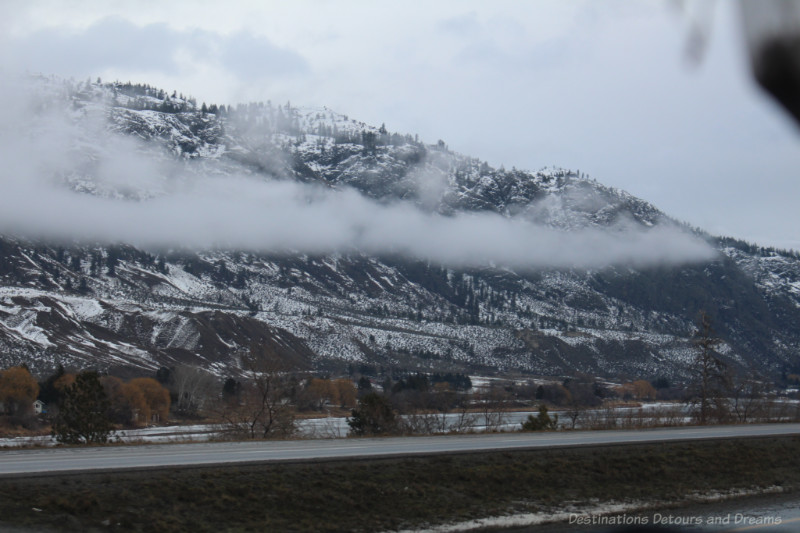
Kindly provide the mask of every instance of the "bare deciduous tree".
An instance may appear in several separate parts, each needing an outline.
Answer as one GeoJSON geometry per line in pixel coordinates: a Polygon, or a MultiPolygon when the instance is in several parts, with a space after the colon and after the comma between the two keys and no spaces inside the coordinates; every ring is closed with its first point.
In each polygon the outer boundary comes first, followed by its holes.
{"type": "Polygon", "coordinates": [[[196,416],[206,403],[215,384],[215,378],[207,371],[198,367],[184,366],[177,366],[172,373],[172,388],[176,398],[175,409],[179,415],[191,417],[196,416]]]}
{"type": "Polygon", "coordinates": [[[571,428],[575,429],[580,418],[584,417],[587,410],[600,404],[601,400],[596,394],[595,380],[591,377],[582,375],[565,381],[562,386],[567,390],[566,407],[566,416],[571,420],[571,428]]]}
{"type": "Polygon", "coordinates": [[[242,367],[247,377],[243,381],[239,395],[221,403],[220,417],[223,421],[223,432],[247,438],[289,437],[296,432],[294,407],[290,401],[291,392],[290,379],[286,366],[277,354],[265,345],[254,343],[249,352],[241,357],[242,367]]]}
{"type": "Polygon", "coordinates": [[[498,431],[506,422],[510,395],[501,385],[491,384],[487,389],[477,394],[476,399],[480,407],[480,412],[484,421],[485,427],[485,431],[489,432],[494,431],[498,431]]]}
{"type": "Polygon", "coordinates": [[[0,372],[0,405],[5,413],[11,415],[24,415],[32,411],[32,404],[39,392],[39,385],[30,373],[27,368],[20,366],[16,366],[0,372]]]}
{"type": "Polygon", "coordinates": [[[767,415],[768,407],[766,404],[767,388],[764,382],[755,373],[751,373],[735,382],[731,390],[731,408],[737,422],[744,423],[752,422],[754,419],[763,418],[767,415]]]}

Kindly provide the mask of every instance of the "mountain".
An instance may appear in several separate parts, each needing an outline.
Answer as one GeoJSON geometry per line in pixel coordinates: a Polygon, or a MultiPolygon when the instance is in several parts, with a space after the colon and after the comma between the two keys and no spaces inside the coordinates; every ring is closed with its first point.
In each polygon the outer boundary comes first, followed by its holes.
{"type": "MultiPolygon", "coordinates": [[[[286,245],[263,251],[253,246],[185,246],[124,240],[137,232],[124,227],[112,243],[31,231],[15,232],[7,222],[0,238],[0,368],[23,362],[44,373],[59,364],[74,368],[91,367],[131,375],[179,364],[200,365],[221,376],[237,373],[240,355],[258,342],[295,368],[340,371],[422,370],[560,375],[583,373],[630,378],[687,378],[695,351],[691,340],[698,311],[707,311],[722,342],[718,350],[732,368],[775,376],[800,370],[800,257],[797,253],[764,248],[728,238],[713,237],[679,224],[650,204],[571,170],[547,168],[533,172],[500,168],[450,151],[443,141],[433,144],[358,122],[326,108],[306,108],[260,103],[236,106],[199,105],[191,99],[143,85],[79,82],[38,78],[20,136],[34,140],[48,185],[75,198],[101,199],[115,205],[150,205],[207,178],[226,187],[242,177],[271,184],[314,186],[300,191],[348,191],[377,209],[409,210],[446,221],[486,215],[505,220],[524,220],[559,235],[613,235],[626,227],[645,232],[664,227],[706,242],[715,250],[709,258],[689,261],[592,262],[603,250],[569,250],[586,260],[573,268],[544,256],[535,268],[476,260],[434,261],[387,246],[347,249],[286,245]],[[54,127],[60,142],[40,146],[39,139],[52,139],[54,127]],[[57,145],[59,163],[45,164],[57,145]]],[[[341,209],[310,198],[310,213],[322,208],[341,209]]],[[[197,228],[197,232],[214,235],[216,227],[197,228]]],[[[64,232],[76,221],[64,217],[64,232]]],[[[563,244],[576,247],[586,239],[563,244]]],[[[303,225],[300,217],[286,224],[303,225]]]]}

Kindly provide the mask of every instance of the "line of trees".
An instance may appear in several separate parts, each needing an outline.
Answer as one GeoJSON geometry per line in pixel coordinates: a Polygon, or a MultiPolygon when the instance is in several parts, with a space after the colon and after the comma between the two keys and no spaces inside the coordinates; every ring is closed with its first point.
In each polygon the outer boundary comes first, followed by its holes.
{"type": "Polygon", "coordinates": [[[35,429],[41,427],[43,420],[34,415],[34,400],[40,399],[46,408],[43,421],[50,422],[54,433],[59,441],[67,443],[92,442],[104,442],[112,425],[132,427],[168,420],[171,400],[169,391],[155,379],[146,377],[132,379],[126,382],[114,376],[101,375],[93,371],[69,373],[61,366],[52,374],[39,383],[24,365],[0,371],[0,424],[35,429]]]}
{"type": "Polygon", "coordinates": [[[555,383],[529,385],[498,381],[469,394],[456,394],[446,387],[439,389],[431,385],[429,377],[422,374],[408,375],[394,382],[386,379],[381,392],[370,390],[369,385],[358,387],[369,393],[361,397],[349,420],[352,433],[356,435],[424,433],[451,431],[482,425],[489,431],[502,427],[510,408],[527,406],[534,397],[539,406],[539,415],[531,415],[522,425],[522,430],[546,430],[558,427],[631,428],[658,425],[706,424],[796,420],[800,419],[800,407],[776,399],[767,380],[753,372],[735,373],[717,350],[721,342],[715,335],[709,314],[700,312],[694,337],[696,354],[691,365],[692,379],[687,383],[672,384],[665,376],[649,381],[641,379],[625,382],[618,386],[608,387],[590,376],[578,376],[555,383]],[[623,402],[652,401],[662,399],[681,402],[646,410],[623,402]],[[447,415],[460,409],[469,421],[467,425],[449,427],[445,421],[447,415]],[[548,405],[560,408],[561,418],[548,412],[548,405]]]}
{"type": "Polygon", "coordinates": [[[604,427],[686,423],[687,415],[697,424],[730,423],[797,418],[800,410],[789,412],[787,403],[776,401],[765,380],[754,374],[735,374],[718,351],[720,340],[716,339],[709,315],[701,312],[694,337],[696,349],[692,369],[695,379],[688,385],[672,386],[666,378],[630,381],[611,388],[591,376],[577,376],[558,382],[538,384],[497,380],[473,389],[469,376],[451,373],[385,375],[358,373],[352,367],[350,379],[333,379],[300,373],[269,346],[255,342],[240,358],[241,373],[222,381],[203,369],[183,366],[159,369],[154,376],[127,380],[92,372],[70,373],[61,368],[39,383],[23,365],[0,371],[0,424],[24,425],[26,421],[37,420],[31,412],[36,397],[48,404],[49,418],[61,442],[103,442],[105,427],[132,427],[165,422],[172,416],[186,419],[211,417],[219,422],[222,432],[237,438],[263,438],[286,437],[295,434],[297,414],[304,411],[350,412],[349,423],[353,434],[418,434],[465,431],[481,425],[488,432],[505,426],[509,410],[539,405],[540,413],[527,419],[522,428],[531,430],[561,427],[604,427]],[[623,416],[614,410],[616,400],[648,401],[666,397],[676,398],[676,391],[683,391],[682,399],[690,408],[680,407],[651,417],[628,406],[623,416]],[[560,421],[547,411],[548,406],[559,408],[560,421]],[[75,429],[85,423],[90,429],[75,429]]]}

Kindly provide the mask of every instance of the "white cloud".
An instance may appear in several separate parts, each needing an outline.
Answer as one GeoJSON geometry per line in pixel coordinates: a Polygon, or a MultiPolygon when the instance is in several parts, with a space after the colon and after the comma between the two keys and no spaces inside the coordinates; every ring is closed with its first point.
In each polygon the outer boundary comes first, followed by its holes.
{"type": "MultiPolygon", "coordinates": [[[[270,181],[235,175],[215,176],[203,167],[184,167],[160,157],[157,151],[132,139],[108,134],[99,122],[77,123],[57,110],[45,112],[29,107],[26,113],[17,108],[0,110],[0,159],[5,163],[0,170],[0,233],[52,240],[122,242],[150,248],[182,246],[203,249],[218,247],[289,253],[298,251],[307,253],[356,252],[380,255],[394,254],[451,265],[485,266],[494,264],[523,269],[559,267],[596,268],[614,264],[645,265],[707,260],[714,252],[703,242],[671,227],[642,228],[634,225],[564,232],[537,225],[521,218],[508,218],[492,213],[469,213],[448,217],[426,212],[404,202],[386,205],[368,199],[353,190],[332,191],[278,179],[270,181]],[[80,190],[104,193],[100,196],[74,191],[77,182],[80,190]]],[[[444,175],[417,175],[414,179],[431,208],[445,189],[444,175]]],[[[18,91],[4,90],[3,98],[25,101],[18,91]]]]}
{"type": "Polygon", "coordinates": [[[266,38],[242,31],[224,35],[200,29],[177,30],[162,22],[152,23],[140,26],[120,17],[108,17],[97,21],[85,28],[52,28],[42,29],[11,41],[15,53],[6,59],[7,64],[19,71],[24,70],[66,76],[94,76],[108,72],[122,72],[174,76],[192,76],[199,67],[225,73],[242,83],[251,83],[258,80],[305,74],[308,69],[307,61],[294,51],[276,46],[266,38]]]}
{"type": "Polygon", "coordinates": [[[794,128],[750,84],[732,4],[718,4],[706,59],[696,68],[687,68],[683,55],[688,35],[664,2],[592,1],[460,1],[385,3],[363,1],[227,2],[88,1],[79,3],[11,0],[3,3],[0,53],[31,70],[144,82],[218,103],[264,100],[328,106],[372,124],[385,123],[391,131],[418,134],[427,141],[446,140],[451,148],[499,165],[535,168],[553,164],[590,173],[594,178],[645,198],[670,214],[706,228],[770,244],[795,240],[800,217],[786,199],[800,194],[800,182],[792,177],[800,158],[800,146],[794,128]],[[768,175],[771,187],[758,186],[768,175]]]}

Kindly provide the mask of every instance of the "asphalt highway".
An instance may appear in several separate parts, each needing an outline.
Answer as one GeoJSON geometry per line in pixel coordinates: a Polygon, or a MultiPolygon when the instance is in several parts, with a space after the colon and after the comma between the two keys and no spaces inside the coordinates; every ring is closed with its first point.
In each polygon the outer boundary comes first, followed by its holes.
{"type": "Polygon", "coordinates": [[[587,445],[647,443],[704,439],[800,435],[800,424],[772,424],[768,425],[751,425],[665,428],[641,430],[575,431],[536,433],[510,433],[417,437],[237,442],[212,442],[181,444],[157,444],[153,445],[0,450],[0,477],[9,476],[101,470],[110,470],[265,462],[278,462],[388,456],[406,456],[430,454],[565,447],[587,445]]]}

